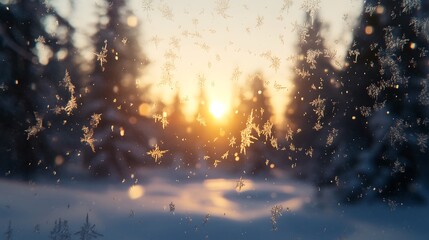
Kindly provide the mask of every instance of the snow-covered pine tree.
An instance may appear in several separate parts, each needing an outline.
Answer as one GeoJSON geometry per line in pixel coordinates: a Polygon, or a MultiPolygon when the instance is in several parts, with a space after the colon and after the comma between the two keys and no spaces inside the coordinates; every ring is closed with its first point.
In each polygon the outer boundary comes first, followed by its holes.
{"type": "Polygon", "coordinates": [[[343,200],[350,201],[379,198],[392,201],[408,199],[419,200],[423,195],[424,186],[428,186],[427,172],[429,155],[427,150],[428,122],[427,94],[428,72],[427,67],[429,3],[425,1],[388,0],[371,0],[365,2],[360,21],[354,31],[354,40],[348,52],[348,67],[344,69],[341,78],[344,85],[341,91],[343,95],[337,122],[340,130],[339,141],[341,145],[333,156],[329,181],[335,180],[338,186],[338,193],[343,200]]]}
{"type": "Polygon", "coordinates": [[[286,107],[285,120],[286,118],[285,137],[289,160],[294,175],[314,181],[318,185],[323,183],[321,179],[324,173],[326,162],[326,157],[324,153],[332,151],[337,130],[331,126],[331,122],[336,113],[336,105],[338,101],[338,89],[339,85],[335,77],[337,71],[332,65],[332,50],[326,48],[324,42],[322,35],[322,24],[318,16],[315,17],[312,24],[312,18],[307,14],[305,22],[301,25],[295,24],[295,30],[298,35],[298,51],[295,61],[295,74],[292,80],[293,86],[290,96],[290,101],[286,107]],[[333,137],[328,140],[330,133],[333,137]]]}
{"type": "Polygon", "coordinates": [[[91,146],[82,145],[83,151],[84,164],[94,176],[104,176],[113,175],[122,178],[129,177],[135,168],[144,164],[145,159],[152,161],[146,153],[150,147],[148,142],[149,136],[155,136],[154,127],[149,127],[153,120],[139,114],[139,107],[147,100],[145,94],[149,87],[140,85],[136,82],[142,70],[148,62],[142,53],[138,40],[139,35],[137,19],[129,9],[124,0],[112,1],[105,0],[100,6],[100,20],[97,26],[97,31],[94,37],[95,57],[94,62],[97,61],[86,85],[88,93],[83,97],[81,110],[83,130],[86,136],[81,140],[91,146]],[[90,126],[90,120],[94,114],[100,114],[101,119],[96,127],[90,126]],[[93,138],[93,149],[90,143],[93,138]]]}

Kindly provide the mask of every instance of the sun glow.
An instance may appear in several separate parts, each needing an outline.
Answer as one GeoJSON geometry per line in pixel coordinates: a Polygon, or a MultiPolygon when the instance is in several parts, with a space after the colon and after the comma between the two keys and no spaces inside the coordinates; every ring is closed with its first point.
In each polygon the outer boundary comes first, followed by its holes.
{"type": "Polygon", "coordinates": [[[219,119],[225,115],[227,108],[226,110],[226,105],[220,102],[216,101],[215,101],[211,103],[210,108],[210,112],[215,118],[219,119]]]}

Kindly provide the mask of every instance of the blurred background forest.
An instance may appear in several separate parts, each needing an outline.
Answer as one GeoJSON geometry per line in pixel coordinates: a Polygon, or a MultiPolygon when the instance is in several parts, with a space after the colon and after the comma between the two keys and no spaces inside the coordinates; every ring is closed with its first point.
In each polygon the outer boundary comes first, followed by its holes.
{"type": "MultiPolygon", "coordinates": [[[[429,184],[428,140],[429,132],[429,80],[428,76],[429,2],[413,0],[366,0],[352,33],[353,38],[344,61],[337,62],[334,49],[327,47],[321,29],[326,28],[317,13],[317,1],[304,1],[305,18],[296,31],[299,41],[295,46],[297,53],[293,58],[293,75],[288,81],[290,85],[282,94],[287,99],[280,122],[275,120],[273,108],[279,108],[270,99],[270,86],[274,83],[258,69],[246,78],[246,83],[234,89],[231,106],[225,109],[210,102],[208,95],[210,88],[200,81],[198,85],[198,97],[188,100],[196,103],[196,111],[190,115],[184,107],[180,90],[175,89],[171,103],[166,103],[149,93],[157,84],[158,80],[140,82],[136,81],[151,62],[144,55],[145,46],[139,40],[140,34],[131,18],[132,9],[125,0],[99,0],[95,35],[91,35],[88,50],[77,46],[74,40],[75,26],[45,0],[2,0],[0,4],[0,127],[0,177],[32,180],[45,176],[55,180],[66,177],[92,176],[98,178],[112,177],[121,180],[133,181],[141,169],[166,168],[186,172],[191,177],[197,175],[209,177],[217,172],[239,176],[263,176],[280,174],[308,181],[321,189],[333,189],[340,200],[351,202],[367,199],[397,199],[421,202],[425,200],[429,184]],[[82,54],[89,51],[93,57],[90,61],[82,54]]],[[[271,61],[275,68],[276,56],[265,54],[271,61]]],[[[166,80],[173,65],[166,65],[166,80]]],[[[293,1],[284,1],[284,8],[291,5],[293,1]]],[[[230,1],[218,1],[222,5],[230,1]]]]}

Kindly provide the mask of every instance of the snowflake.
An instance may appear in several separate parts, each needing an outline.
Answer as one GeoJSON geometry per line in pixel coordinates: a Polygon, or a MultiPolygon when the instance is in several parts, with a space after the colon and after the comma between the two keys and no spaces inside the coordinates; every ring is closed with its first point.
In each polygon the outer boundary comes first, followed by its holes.
{"type": "Polygon", "coordinates": [[[329,134],[328,134],[326,142],[327,146],[331,146],[332,145],[335,138],[336,137],[338,136],[338,129],[334,128],[330,131],[329,130],[329,134]]]}
{"type": "Polygon", "coordinates": [[[219,0],[217,1],[216,2],[215,11],[216,13],[224,18],[229,18],[230,16],[225,12],[230,8],[229,1],[230,0],[219,0]]]}
{"type": "Polygon", "coordinates": [[[221,159],[225,159],[224,160],[228,158],[229,152],[229,151],[225,152],[221,157],[221,159]]]}
{"type": "Polygon", "coordinates": [[[69,73],[68,70],[66,70],[65,75],[63,79],[60,83],[60,86],[64,86],[65,89],[68,90],[69,94],[70,94],[70,98],[67,103],[65,107],[56,107],[55,112],[57,114],[58,114],[62,111],[65,111],[67,115],[71,115],[73,110],[76,109],[77,109],[77,104],[75,94],[75,87],[73,83],[71,82],[71,78],[69,73]]]}
{"type": "Polygon", "coordinates": [[[305,155],[310,157],[310,159],[313,155],[314,150],[311,146],[305,151],[305,155]]]}
{"type": "Polygon", "coordinates": [[[278,68],[279,70],[280,64],[280,58],[276,56],[273,56],[272,58],[271,56],[271,60],[270,58],[271,62],[270,67],[274,69],[277,73],[278,68]]]}
{"type": "Polygon", "coordinates": [[[367,117],[369,117],[371,114],[371,107],[361,106],[359,109],[362,116],[367,117]]]}
{"type": "Polygon", "coordinates": [[[403,0],[401,6],[403,8],[402,12],[407,13],[412,13],[410,12],[414,9],[419,10],[421,7],[421,1],[419,0],[403,0]]]}
{"type": "Polygon", "coordinates": [[[315,113],[317,117],[317,121],[314,127],[313,128],[317,131],[321,129],[322,128],[322,124],[320,121],[324,116],[325,107],[325,103],[326,99],[321,99],[319,94],[318,98],[314,99],[310,104],[314,108],[313,110],[315,113]]]}
{"type": "Polygon", "coordinates": [[[174,214],[175,210],[175,204],[172,202],[170,202],[169,207],[169,211],[174,214]]]}
{"type": "Polygon", "coordinates": [[[229,137],[229,145],[230,147],[234,147],[236,143],[236,139],[233,135],[230,139],[229,137]]]}
{"type": "Polygon", "coordinates": [[[277,91],[286,89],[288,88],[280,84],[276,81],[274,83],[274,87],[277,91]]]}
{"type": "Polygon", "coordinates": [[[149,12],[153,11],[154,10],[153,5],[153,0],[143,0],[142,3],[142,7],[143,11],[145,11],[148,18],[149,18],[149,12]]]}
{"type": "Polygon", "coordinates": [[[237,66],[236,66],[233,71],[231,79],[233,82],[237,82],[239,79],[242,73],[240,70],[241,69],[237,66]]]}
{"type": "Polygon", "coordinates": [[[377,8],[377,6],[374,6],[370,4],[368,4],[365,8],[365,13],[367,13],[371,16],[376,12],[377,8]]]}
{"type": "Polygon", "coordinates": [[[320,5],[320,0],[306,0],[302,3],[301,8],[305,10],[306,13],[308,13],[311,19],[311,23],[313,24],[314,23],[314,19],[316,15],[317,12],[320,8],[319,3],[320,5]]]}
{"type": "Polygon", "coordinates": [[[205,126],[206,126],[206,122],[204,118],[199,114],[201,113],[198,113],[197,116],[196,120],[200,125],[205,126]]]}
{"type": "Polygon", "coordinates": [[[292,5],[293,5],[293,1],[291,0],[283,0],[283,1],[281,9],[282,12],[286,10],[287,12],[292,5]]]}
{"type": "Polygon", "coordinates": [[[50,239],[55,240],[71,240],[71,235],[69,229],[68,222],[66,221],[62,221],[60,218],[57,222],[57,219],[54,224],[54,227],[50,233],[50,239]]]}
{"type": "Polygon", "coordinates": [[[173,21],[174,14],[173,13],[171,8],[166,4],[161,4],[163,5],[160,5],[158,9],[161,13],[164,18],[168,20],[173,21]]]}
{"type": "Polygon", "coordinates": [[[398,160],[397,159],[394,163],[393,170],[392,168],[393,173],[399,173],[397,172],[404,173],[405,171],[405,165],[403,164],[398,160]]]}
{"type": "Polygon", "coordinates": [[[91,224],[89,221],[88,215],[87,213],[86,220],[86,221],[83,226],[82,226],[80,231],[75,233],[75,235],[79,235],[80,236],[80,240],[88,240],[95,239],[98,237],[102,237],[103,235],[95,231],[95,224],[91,225],[91,224]]]}
{"type": "Polygon", "coordinates": [[[240,178],[237,182],[236,185],[236,189],[237,191],[241,191],[242,189],[245,185],[244,181],[241,176],[240,178]]]}
{"type": "Polygon", "coordinates": [[[426,134],[417,134],[417,144],[420,148],[420,152],[425,153],[427,148],[428,140],[428,135],[426,134]]]}
{"type": "Polygon", "coordinates": [[[92,128],[96,128],[100,122],[101,120],[101,115],[103,114],[97,114],[95,113],[91,116],[90,125],[92,128]]]}
{"type": "Polygon", "coordinates": [[[85,126],[82,127],[83,134],[83,138],[82,138],[79,140],[83,143],[85,143],[90,146],[92,151],[95,152],[95,148],[94,143],[96,140],[93,138],[94,132],[92,128],[89,128],[85,126]]]}
{"type": "Polygon", "coordinates": [[[295,70],[296,74],[302,78],[306,78],[310,76],[310,75],[309,71],[307,71],[304,69],[300,69],[296,68],[295,70]]]}
{"type": "Polygon", "coordinates": [[[244,128],[241,132],[241,136],[240,153],[242,153],[246,154],[246,147],[249,147],[253,142],[254,144],[253,140],[257,140],[257,138],[256,137],[252,135],[252,129],[255,129],[256,127],[253,123],[253,110],[252,110],[250,115],[247,120],[245,130],[244,128]]]}
{"type": "Polygon", "coordinates": [[[394,125],[390,127],[390,131],[389,133],[391,145],[393,146],[398,143],[400,144],[404,142],[407,142],[407,139],[405,133],[405,128],[407,128],[407,125],[404,120],[400,119],[396,121],[394,125]]]}
{"type": "Polygon", "coordinates": [[[275,206],[271,208],[271,216],[272,230],[275,231],[278,229],[277,226],[277,222],[279,217],[282,216],[283,208],[283,206],[279,205],[275,205],[275,206]]]}
{"type": "Polygon", "coordinates": [[[310,63],[310,69],[316,69],[316,62],[317,64],[316,58],[318,58],[322,53],[319,49],[315,50],[309,49],[306,53],[306,61],[309,65],[310,63]]]}
{"type": "Polygon", "coordinates": [[[153,117],[155,121],[155,123],[159,121],[160,122],[161,122],[163,130],[164,128],[165,130],[165,128],[169,123],[167,119],[167,113],[165,112],[163,112],[162,116],[161,114],[157,114],[153,115],[153,117]]]}
{"type": "Polygon", "coordinates": [[[123,44],[124,45],[126,45],[128,40],[126,37],[123,37],[121,41],[123,44]]]}
{"type": "Polygon", "coordinates": [[[154,149],[153,149],[146,153],[149,155],[156,161],[154,162],[158,162],[158,158],[159,159],[164,156],[165,153],[169,151],[167,150],[160,150],[158,145],[156,144],[155,143],[154,149]]]}
{"type": "Polygon", "coordinates": [[[264,24],[264,17],[259,15],[258,15],[256,19],[256,27],[259,28],[264,24]]]}
{"type": "Polygon", "coordinates": [[[46,40],[44,36],[40,36],[40,34],[36,40],[35,38],[35,42],[37,43],[44,44],[46,43],[46,40]]]}
{"type": "Polygon", "coordinates": [[[103,63],[107,63],[107,51],[108,53],[107,46],[107,40],[105,40],[104,43],[104,45],[99,53],[94,53],[97,57],[97,61],[101,62],[100,63],[100,66],[102,69],[103,72],[105,69],[103,66],[103,63]]]}
{"type": "Polygon", "coordinates": [[[32,126],[31,126],[24,132],[27,132],[27,140],[31,139],[29,138],[33,136],[34,136],[41,131],[45,129],[43,126],[43,118],[36,112],[34,112],[34,115],[36,120],[36,124],[32,126]]]}
{"type": "Polygon", "coordinates": [[[154,43],[155,47],[158,48],[159,43],[164,39],[159,38],[156,34],[155,36],[152,37],[149,41],[154,43]]]}
{"type": "Polygon", "coordinates": [[[213,164],[215,168],[216,168],[221,161],[219,160],[215,160],[213,164]]]}
{"type": "Polygon", "coordinates": [[[309,33],[309,28],[311,27],[306,25],[308,24],[301,25],[296,22],[292,24],[293,27],[292,32],[297,32],[301,43],[305,43],[307,42],[306,38],[310,36],[309,33]]]}
{"type": "Polygon", "coordinates": [[[207,224],[209,220],[210,216],[210,214],[206,214],[204,219],[203,224],[207,224]]]}
{"type": "Polygon", "coordinates": [[[271,137],[270,142],[271,146],[275,149],[278,150],[279,148],[277,138],[271,137]]]}
{"type": "Polygon", "coordinates": [[[271,123],[268,119],[267,122],[264,123],[263,128],[261,132],[265,137],[267,141],[270,136],[271,138],[272,132],[273,123],[271,123]]]}

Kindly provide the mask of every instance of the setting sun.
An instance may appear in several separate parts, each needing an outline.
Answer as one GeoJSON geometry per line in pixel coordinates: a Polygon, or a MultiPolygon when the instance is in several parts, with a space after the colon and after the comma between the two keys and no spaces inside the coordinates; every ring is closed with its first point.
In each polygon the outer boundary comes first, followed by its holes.
{"type": "Polygon", "coordinates": [[[215,118],[220,119],[226,112],[226,105],[220,102],[215,101],[211,103],[210,108],[210,112],[215,118]]]}

